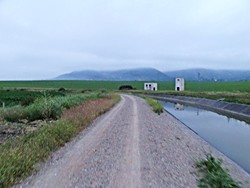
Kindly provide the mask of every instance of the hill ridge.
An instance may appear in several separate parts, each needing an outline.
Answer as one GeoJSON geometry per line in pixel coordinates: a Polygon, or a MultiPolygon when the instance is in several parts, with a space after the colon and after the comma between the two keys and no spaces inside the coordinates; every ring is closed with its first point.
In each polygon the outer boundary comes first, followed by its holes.
{"type": "Polygon", "coordinates": [[[87,80],[120,81],[170,81],[178,77],[182,77],[186,80],[193,81],[250,81],[250,70],[217,70],[201,68],[186,69],[174,71],[160,71],[154,68],[134,68],[136,69],[131,69],[109,70],[102,71],[94,70],[83,70],[75,71],[57,76],[54,80],[87,80]]]}

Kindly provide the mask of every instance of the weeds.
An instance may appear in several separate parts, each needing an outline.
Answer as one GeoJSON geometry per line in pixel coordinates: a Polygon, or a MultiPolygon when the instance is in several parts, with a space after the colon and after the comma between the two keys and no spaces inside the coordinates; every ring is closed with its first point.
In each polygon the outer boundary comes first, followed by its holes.
{"type": "Polygon", "coordinates": [[[48,156],[50,152],[61,146],[71,138],[71,136],[75,131],[75,127],[67,122],[60,121],[52,125],[47,125],[38,130],[31,133],[15,140],[10,141],[0,146],[0,187],[8,187],[13,184],[21,178],[27,176],[31,171],[35,169],[35,163],[42,160],[48,156]]]}
{"type": "Polygon", "coordinates": [[[162,113],[163,113],[163,109],[164,109],[162,105],[156,100],[148,97],[145,97],[145,99],[150,106],[152,107],[153,111],[159,115],[162,113]]]}
{"type": "Polygon", "coordinates": [[[0,145],[0,187],[10,187],[17,182],[23,178],[28,176],[33,170],[38,170],[37,163],[46,159],[51,153],[57,149],[62,146],[83,129],[93,120],[100,114],[106,112],[110,108],[117,102],[119,101],[119,97],[115,95],[110,96],[105,98],[92,100],[88,99],[90,101],[85,101],[81,106],[72,108],[64,112],[61,119],[55,123],[49,125],[45,125],[39,129],[26,135],[21,136],[15,139],[7,141],[4,144],[0,145]]]}
{"type": "Polygon", "coordinates": [[[233,180],[230,175],[227,169],[223,169],[221,160],[217,160],[211,155],[207,155],[206,159],[200,161],[196,163],[196,166],[198,169],[199,174],[200,178],[198,184],[199,187],[202,188],[240,188],[240,183],[233,180]]]}

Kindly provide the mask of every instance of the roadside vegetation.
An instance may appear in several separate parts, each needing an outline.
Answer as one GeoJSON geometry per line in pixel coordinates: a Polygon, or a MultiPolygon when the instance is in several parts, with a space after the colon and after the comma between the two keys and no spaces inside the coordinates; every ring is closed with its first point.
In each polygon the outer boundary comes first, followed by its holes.
{"type": "Polygon", "coordinates": [[[2,118],[4,120],[12,122],[17,122],[21,119],[26,119],[29,121],[33,121],[41,119],[42,120],[57,119],[60,117],[64,110],[68,109],[77,105],[83,102],[83,101],[91,99],[100,97],[100,94],[95,93],[89,94],[74,94],[70,95],[60,96],[53,97],[45,93],[44,94],[44,95],[35,99],[33,103],[25,107],[20,105],[15,106],[6,108],[2,111],[1,111],[0,115],[2,118]]]}
{"type": "Polygon", "coordinates": [[[164,109],[162,105],[156,100],[149,97],[143,97],[152,108],[153,111],[159,115],[162,113],[163,113],[163,109],[164,109]]]}
{"type": "Polygon", "coordinates": [[[240,188],[241,183],[234,180],[233,180],[228,171],[228,170],[223,168],[222,165],[222,161],[218,159],[216,159],[211,155],[207,155],[206,159],[201,160],[196,163],[196,166],[198,170],[198,174],[199,178],[198,185],[200,188],[240,188]]]}
{"type": "MultiPolygon", "coordinates": [[[[1,103],[4,102],[5,107],[16,106],[14,105],[26,106],[30,105],[32,103],[38,98],[42,97],[44,94],[44,92],[36,91],[29,91],[24,89],[16,90],[12,90],[6,89],[8,90],[0,90],[0,101],[1,103]]],[[[63,92],[53,91],[46,91],[46,95],[50,96],[51,97],[59,96],[63,96],[67,95],[63,92]]],[[[1,107],[3,105],[1,104],[0,104],[1,107]]]]}
{"type": "Polygon", "coordinates": [[[96,92],[88,94],[73,94],[62,96],[52,96],[48,94],[45,94],[36,98],[33,102],[27,106],[23,106],[19,105],[7,107],[1,110],[1,118],[3,124],[8,121],[23,121],[22,118],[27,118],[27,121],[31,121],[39,119],[45,120],[43,125],[30,132],[19,135],[16,137],[11,137],[0,145],[0,187],[9,187],[26,177],[33,171],[39,169],[38,162],[46,160],[51,153],[69,141],[93,121],[96,117],[105,112],[120,100],[119,95],[110,94],[103,92],[99,93],[96,92]]]}
{"type": "Polygon", "coordinates": [[[224,101],[237,103],[244,104],[250,104],[250,93],[244,92],[199,92],[185,91],[181,92],[169,91],[159,91],[155,92],[135,91],[132,93],[136,94],[140,93],[144,94],[163,95],[185,96],[194,97],[211,99],[216,100],[222,100],[224,101]]]}

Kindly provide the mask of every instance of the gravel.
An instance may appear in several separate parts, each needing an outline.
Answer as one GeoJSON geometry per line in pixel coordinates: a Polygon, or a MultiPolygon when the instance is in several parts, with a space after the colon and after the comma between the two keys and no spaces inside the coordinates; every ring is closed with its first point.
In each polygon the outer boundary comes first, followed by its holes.
{"type": "Polygon", "coordinates": [[[197,181],[196,170],[194,166],[196,161],[205,158],[206,153],[211,153],[216,157],[221,158],[225,167],[229,169],[232,175],[235,179],[244,183],[243,187],[250,187],[250,183],[245,182],[250,180],[250,176],[233,162],[208,144],[197,135],[172,116],[166,112],[160,115],[155,114],[145,102],[142,98],[126,95],[122,95],[122,101],[110,111],[96,120],[93,124],[72,141],[52,155],[48,162],[41,164],[41,170],[14,187],[120,187],[192,187],[197,187],[197,181]]]}

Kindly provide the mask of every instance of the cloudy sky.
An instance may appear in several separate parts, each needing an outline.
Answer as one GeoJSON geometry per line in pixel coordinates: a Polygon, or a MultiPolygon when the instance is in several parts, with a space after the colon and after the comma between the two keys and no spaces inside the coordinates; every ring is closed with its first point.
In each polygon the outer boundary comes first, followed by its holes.
{"type": "Polygon", "coordinates": [[[78,70],[92,69],[97,70],[113,70],[126,68],[151,67],[164,71],[188,68],[235,69],[250,69],[250,0],[244,0],[0,0],[0,80],[19,79],[47,79],[52,78],[60,74],[78,70]]]}

